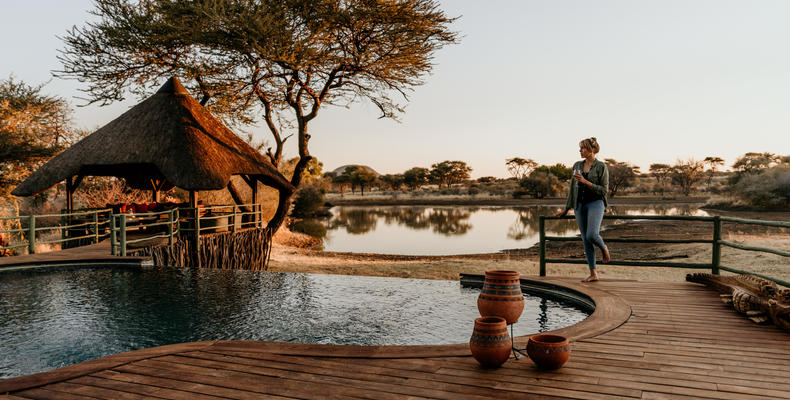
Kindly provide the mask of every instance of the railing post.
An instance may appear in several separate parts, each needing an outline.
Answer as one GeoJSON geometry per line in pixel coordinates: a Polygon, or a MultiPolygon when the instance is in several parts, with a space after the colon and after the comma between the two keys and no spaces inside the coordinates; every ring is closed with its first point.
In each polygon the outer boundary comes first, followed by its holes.
{"type": "Polygon", "coordinates": [[[719,270],[721,259],[721,249],[722,229],[721,220],[720,216],[714,216],[713,219],[714,227],[712,249],[712,262],[711,273],[714,275],[719,275],[720,271],[719,270]]]}
{"type": "Polygon", "coordinates": [[[110,215],[110,233],[111,255],[116,255],[116,220],[115,215],[114,215],[111,210],[110,215]]]}
{"type": "Polygon", "coordinates": [[[237,212],[237,208],[238,206],[234,204],[233,207],[232,221],[231,228],[231,232],[236,232],[236,226],[237,212]]]}
{"type": "Polygon", "coordinates": [[[195,251],[199,253],[200,241],[200,219],[199,208],[196,207],[194,210],[195,224],[194,237],[195,247],[195,251]]]}
{"type": "Polygon", "coordinates": [[[174,211],[175,210],[171,209],[168,214],[168,246],[172,246],[173,244],[173,227],[174,211]]]}
{"type": "Polygon", "coordinates": [[[546,276],[545,237],[545,216],[539,216],[539,274],[542,278],[546,276]]]}
{"type": "Polygon", "coordinates": [[[98,215],[98,211],[95,211],[93,214],[94,235],[94,243],[99,243],[99,236],[98,215]]]}
{"type": "Polygon", "coordinates": [[[125,257],[127,252],[126,233],[127,235],[126,228],[126,214],[120,214],[120,226],[119,230],[120,236],[120,244],[119,242],[120,250],[120,256],[125,257]]]}
{"type": "Polygon", "coordinates": [[[30,215],[28,218],[28,240],[29,244],[28,246],[29,254],[35,254],[35,226],[36,222],[35,219],[35,215],[30,215]]]}

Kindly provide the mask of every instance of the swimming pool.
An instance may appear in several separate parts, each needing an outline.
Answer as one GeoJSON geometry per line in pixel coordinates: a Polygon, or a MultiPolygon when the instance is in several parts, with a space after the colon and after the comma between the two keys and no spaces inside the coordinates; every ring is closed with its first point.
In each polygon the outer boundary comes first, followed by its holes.
{"type": "MultiPolygon", "coordinates": [[[[460,282],[376,277],[222,270],[189,270],[173,268],[138,269],[97,268],[0,273],[0,379],[44,371],[120,352],[175,343],[209,340],[254,340],[330,344],[367,345],[409,345],[467,343],[477,314],[476,302],[478,290],[460,287],[460,282]]],[[[589,314],[571,305],[526,294],[525,312],[515,327],[515,335],[521,335],[557,329],[582,321],[589,314]]]]}

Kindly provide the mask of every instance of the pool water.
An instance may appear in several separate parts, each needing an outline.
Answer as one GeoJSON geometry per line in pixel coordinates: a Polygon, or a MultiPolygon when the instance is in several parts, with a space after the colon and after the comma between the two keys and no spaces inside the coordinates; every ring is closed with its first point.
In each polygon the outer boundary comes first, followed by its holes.
{"type": "MultiPolygon", "coordinates": [[[[209,340],[259,340],[289,342],[358,345],[414,345],[463,343],[468,341],[478,314],[476,306],[478,290],[460,287],[459,282],[375,277],[221,270],[192,271],[174,268],[143,270],[106,268],[92,269],[0,273],[0,379],[39,372],[121,352],[176,343],[209,340]]],[[[526,294],[525,312],[515,327],[516,336],[556,329],[578,323],[588,314],[572,306],[526,294]]]]}

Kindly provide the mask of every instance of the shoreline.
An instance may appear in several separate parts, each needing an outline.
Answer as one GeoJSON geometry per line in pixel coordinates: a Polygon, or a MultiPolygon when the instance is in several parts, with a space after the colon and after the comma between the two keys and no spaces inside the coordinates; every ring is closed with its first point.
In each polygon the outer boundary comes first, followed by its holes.
{"type": "MultiPolygon", "coordinates": [[[[516,270],[523,275],[539,275],[538,245],[522,249],[505,249],[495,253],[444,255],[398,255],[346,252],[330,252],[314,249],[321,244],[321,240],[282,228],[274,237],[270,266],[272,271],[381,276],[426,279],[457,280],[461,273],[483,273],[487,270],[496,269],[516,270]]],[[[684,244],[612,243],[610,247],[614,258],[641,261],[654,260],[697,263],[711,263],[712,245],[698,243],[684,244]]],[[[464,201],[447,198],[379,198],[353,199],[348,196],[341,201],[329,200],[332,205],[355,206],[439,205],[444,206],[562,206],[565,199],[468,199],[464,201]]],[[[635,237],[708,238],[713,232],[704,223],[681,228],[668,221],[630,221],[609,227],[603,234],[604,238],[635,237]]],[[[790,282],[790,266],[783,256],[722,248],[722,265],[766,274],[790,282]]],[[[704,272],[711,270],[653,267],[635,267],[609,266],[600,264],[598,270],[602,279],[619,279],[647,281],[683,281],[687,273],[704,272]]],[[[736,229],[727,229],[725,239],[743,244],[790,251],[790,229],[782,228],[767,229],[748,225],[738,225],[736,229]]],[[[623,197],[612,200],[609,205],[648,204],[676,204],[703,203],[706,198],[660,199],[654,197],[623,197]]],[[[548,252],[552,257],[584,259],[580,243],[574,242],[548,242],[548,252]]],[[[547,269],[549,277],[573,277],[584,278],[589,273],[585,264],[548,264],[547,269]]],[[[790,220],[790,212],[779,215],[783,220],[790,220]]],[[[775,212],[766,212],[767,215],[777,216],[775,212]]]]}
{"type": "MultiPolygon", "coordinates": [[[[554,206],[561,207],[565,205],[566,197],[558,197],[538,199],[531,198],[525,199],[518,199],[502,197],[452,195],[442,196],[380,195],[370,195],[366,196],[354,195],[339,196],[335,194],[329,194],[326,201],[333,206],[395,206],[399,205],[410,206],[432,206],[436,205],[443,206],[554,206]]],[[[656,196],[627,196],[625,197],[617,197],[608,199],[608,206],[654,204],[658,203],[669,204],[698,204],[705,203],[709,197],[687,197],[663,198],[656,196]]]]}

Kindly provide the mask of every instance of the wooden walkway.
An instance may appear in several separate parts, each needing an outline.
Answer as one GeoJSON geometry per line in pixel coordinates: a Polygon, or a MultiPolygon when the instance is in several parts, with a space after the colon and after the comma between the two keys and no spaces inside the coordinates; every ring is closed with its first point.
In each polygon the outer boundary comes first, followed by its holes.
{"type": "Polygon", "coordinates": [[[770,326],[757,326],[721,303],[717,294],[695,284],[622,281],[605,281],[582,285],[569,280],[548,279],[574,287],[587,287],[599,308],[590,320],[562,331],[575,338],[570,361],[558,371],[540,371],[527,359],[511,360],[497,370],[483,370],[469,355],[465,345],[394,347],[321,346],[259,342],[207,342],[173,345],[116,355],[40,374],[0,381],[0,399],[126,399],[149,398],[182,399],[223,399],[301,398],[318,399],[367,398],[387,399],[416,398],[463,399],[698,399],[753,399],[790,398],[790,335],[770,326]]]}

